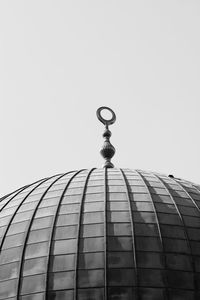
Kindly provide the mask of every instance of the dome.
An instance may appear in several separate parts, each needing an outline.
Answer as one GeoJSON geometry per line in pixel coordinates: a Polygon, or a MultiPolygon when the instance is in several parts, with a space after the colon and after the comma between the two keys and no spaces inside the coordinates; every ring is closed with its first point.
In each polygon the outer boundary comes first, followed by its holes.
{"type": "Polygon", "coordinates": [[[143,300],[182,299],[200,299],[200,186],[187,181],[155,173],[138,170],[111,168],[74,171],[44,179],[22,188],[2,198],[0,204],[0,299],[41,300],[45,299],[68,300],[101,300],[105,299],[126,300],[139,299],[143,300]]]}

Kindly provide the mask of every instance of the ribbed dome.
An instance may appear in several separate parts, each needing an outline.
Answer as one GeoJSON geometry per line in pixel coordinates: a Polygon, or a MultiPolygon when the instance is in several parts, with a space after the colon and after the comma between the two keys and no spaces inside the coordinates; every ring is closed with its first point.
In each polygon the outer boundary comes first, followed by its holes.
{"type": "Polygon", "coordinates": [[[200,187],[190,182],[154,173],[134,170],[112,168],[114,169],[98,169],[75,171],[41,180],[4,197],[0,200],[0,299],[7,299],[40,300],[47,299],[86,300],[117,299],[127,300],[138,299],[142,300],[183,299],[200,299],[200,187]]]}

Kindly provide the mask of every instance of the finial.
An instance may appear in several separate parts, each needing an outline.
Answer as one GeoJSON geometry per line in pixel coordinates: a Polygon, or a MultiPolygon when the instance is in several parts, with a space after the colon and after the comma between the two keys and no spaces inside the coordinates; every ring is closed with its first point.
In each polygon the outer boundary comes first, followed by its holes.
{"type": "Polygon", "coordinates": [[[114,166],[111,161],[111,160],[115,153],[115,149],[113,145],[110,142],[111,132],[108,127],[108,126],[113,124],[116,120],[116,116],[112,109],[111,109],[108,107],[103,106],[103,107],[98,108],[97,112],[97,117],[105,126],[105,130],[103,134],[103,136],[105,139],[104,143],[101,150],[100,151],[101,154],[105,160],[104,168],[113,168],[114,166]],[[112,115],[111,119],[108,120],[103,118],[101,114],[102,110],[108,110],[112,115]]]}

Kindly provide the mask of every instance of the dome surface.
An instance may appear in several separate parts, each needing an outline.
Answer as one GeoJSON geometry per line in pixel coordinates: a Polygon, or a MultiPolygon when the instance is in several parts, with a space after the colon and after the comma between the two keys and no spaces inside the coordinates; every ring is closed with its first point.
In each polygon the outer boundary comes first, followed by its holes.
{"type": "Polygon", "coordinates": [[[200,299],[200,186],[187,181],[146,171],[114,168],[110,169],[98,169],[74,171],[44,179],[22,188],[2,198],[0,204],[0,299],[41,300],[45,299],[68,300],[105,300],[109,299],[122,300],[138,299],[142,300],[183,299],[200,299]]]}

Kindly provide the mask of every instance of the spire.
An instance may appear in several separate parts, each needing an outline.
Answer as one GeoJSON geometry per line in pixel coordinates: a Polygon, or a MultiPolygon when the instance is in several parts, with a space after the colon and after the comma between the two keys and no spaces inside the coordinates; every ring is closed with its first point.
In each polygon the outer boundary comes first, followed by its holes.
{"type": "Polygon", "coordinates": [[[113,168],[114,166],[111,161],[111,160],[115,153],[115,149],[113,145],[110,142],[111,132],[108,127],[108,126],[113,124],[116,120],[116,116],[112,109],[111,109],[108,107],[103,106],[103,107],[98,108],[97,112],[97,117],[105,126],[105,130],[103,134],[103,136],[105,140],[101,150],[100,151],[101,154],[105,160],[104,166],[102,167],[107,168],[113,168]],[[108,120],[103,118],[101,114],[102,110],[108,110],[112,115],[111,119],[108,120]]]}

